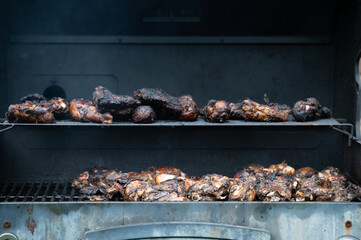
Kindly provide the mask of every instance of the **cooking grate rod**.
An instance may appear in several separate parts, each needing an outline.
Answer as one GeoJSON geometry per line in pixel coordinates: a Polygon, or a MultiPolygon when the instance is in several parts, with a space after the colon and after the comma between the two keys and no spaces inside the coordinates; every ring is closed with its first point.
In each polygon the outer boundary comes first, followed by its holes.
{"type": "Polygon", "coordinates": [[[71,183],[67,182],[6,182],[4,183],[0,183],[0,187],[1,191],[0,196],[0,202],[48,202],[71,201],[83,201],[86,199],[78,193],[79,191],[71,187],[71,183]]]}

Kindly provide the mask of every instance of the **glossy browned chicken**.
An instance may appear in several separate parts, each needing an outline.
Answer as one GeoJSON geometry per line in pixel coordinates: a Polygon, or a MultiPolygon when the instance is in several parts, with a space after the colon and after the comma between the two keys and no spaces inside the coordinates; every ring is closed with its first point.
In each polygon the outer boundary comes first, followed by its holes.
{"type": "Polygon", "coordinates": [[[94,122],[98,122],[102,123],[111,124],[113,121],[113,116],[108,113],[104,113],[104,114],[99,113],[95,106],[93,106],[91,102],[81,99],[75,99],[71,101],[70,106],[70,115],[75,121],[94,122]]]}
{"type": "Polygon", "coordinates": [[[134,92],[134,97],[139,100],[140,100],[143,105],[150,105],[155,111],[157,116],[161,119],[173,119],[181,121],[195,121],[198,116],[198,110],[194,101],[191,96],[187,95],[186,96],[176,97],[172,96],[165,92],[161,90],[155,89],[142,88],[134,92]]]}
{"type": "Polygon", "coordinates": [[[156,115],[152,107],[148,106],[138,106],[134,111],[132,115],[132,121],[135,123],[152,123],[155,121],[156,115]]]}
{"type": "Polygon", "coordinates": [[[229,105],[226,101],[220,100],[210,100],[207,105],[207,106],[204,107],[203,114],[204,119],[208,122],[215,123],[221,123],[226,122],[229,118],[230,114],[230,110],[229,105]]]}
{"type": "Polygon", "coordinates": [[[290,111],[289,107],[285,105],[275,104],[277,103],[264,104],[260,104],[249,99],[245,99],[242,103],[242,107],[243,115],[245,120],[253,121],[270,122],[276,122],[287,121],[290,111]]]}
{"type": "Polygon", "coordinates": [[[109,113],[116,119],[130,119],[135,108],[140,105],[139,101],[130,96],[122,95],[116,95],[104,87],[102,86],[97,86],[93,94],[93,103],[96,107],[100,113],[109,113]]]}
{"type": "Polygon", "coordinates": [[[152,187],[154,184],[153,182],[149,181],[136,180],[132,180],[127,184],[125,185],[124,194],[124,199],[127,201],[141,201],[143,193],[148,187],[152,187]]]}
{"type": "Polygon", "coordinates": [[[230,112],[230,116],[229,119],[234,120],[243,120],[244,118],[244,116],[242,108],[242,103],[240,102],[236,102],[238,103],[229,103],[230,112]]]}
{"type": "Polygon", "coordinates": [[[330,118],[331,116],[331,110],[326,107],[322,107],[319,102],[316,98],[308,98],[304,101],[300,100],[301,101],[296,102],[292,110],[292,114],[296,121],[302,121],[300,122],[309,121],[313,121],[322,118],[330,118]]]}
{"type": "Polygon", "coordinates": [[[216,174],[209,174],[204,176],[189,188],[188,193],[188,198],[189,198],[193,201],[207,201],[222,200],[226,198],[227,198],[229,190],[230,183],[230,179],[228,177],[216,174]]]}
{"type": "Polygon", "coordinates": [[[55,122],[55,118],[52,110],[48,107],[42,107],[30,101],[26,101],[25,103],[17,104],[13,104],[9,106],[6,115],[7,120],[10,122],[35,123],[53,123],[55,122]]]}

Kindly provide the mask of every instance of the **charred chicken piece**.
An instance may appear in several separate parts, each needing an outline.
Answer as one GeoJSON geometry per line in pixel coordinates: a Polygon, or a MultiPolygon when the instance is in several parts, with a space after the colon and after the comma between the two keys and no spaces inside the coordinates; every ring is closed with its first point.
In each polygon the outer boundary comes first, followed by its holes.
{"type": "Polygon", "coordinates": [[[132,117],[132,121],[135,123],[153,123],[155,120],[156,116],[154,110],[149,106],[138,106],[134,111],[132,117]]]}
{"type": "Polygon", "coordinates": [[[249,99],[245,99],[242,103],[242,109],[245,121],[246,120],[252,121],[271,122],[276,122],[287,121],[289,114],[290,110],[288,106],[275,103],[265,104],[260,104],[249,99]]]}
{"type": "Polygon", "coordinates": [[[251,201],[255,200],[256,194],[256,189],[258,182],[257,173],[253,170],[249,169],[245,169],[237,173],[235,178],[230,181],[229,198],[230,201],[251,201]]]}
{"type": "Polygon", "coordinates": [[[130,96],[122,95],[116,95],[104,87],[102,86],[97,86],[93,94],[93,103],[96,107],[100,113],[110,113],[116,119],[129,119],[131,116],[133,111],[140,103],[139,101],[130,96]]]}
{"type": "Polygon", "coordinates": [[[47,107],[54,113],[54,117],[57,119],[64,119],[68,118],[69,109],[69,105],[67,101],[64,99],[59,97],[55,97],[49,100],[43,100],[35,104],[39,104],[39,106],[43,107],[47,107]]]}
{"type": "Polygon", "coordinates": [[[21,98],[20,97],[20,102],[24,103],[28,101],[34,102],[32,101],[39,102],[47,99],[44,96],[37,93],[33,93],[35,94],[29,94],[21,98]]]}
{"type": "Polygon", "coordinates": [[[298,169],[295,173],[295,178],[297,179],[301,179],[308,178],[312,177],[312,176],[317,174],[317,171],[314,169],[310,167],[305,167],[298,169]]]}
{"type": "Polygon", "coordinates": [[[292,114],[296,121],[302,121],[300,122],[308,121],[312,121],[323,118],[330,118],[331,116],[331,111],[326,107],[322,107],[319,102],[316,98],[308,98],[304,101],[300,100],[301,101],[296,102],[292,110],[292,114]]]}
{"type": "Polygon", "coordinates": [[[285,161],[279,164],[273,165],[271,165],[268,169],[264,169],[271,173],[276,171],[284,174],[289,176],[293,176],[295,173],[295,169],[292,167],[287,165],[287,164],[285,161]]]}
{"type": "Polygon", "coordinates": [[[238,103],[229,103],[230,112],[230,116],[229,119],[234,120],[243,120],[244,118],[244,116],[242,108],[242,103],[240,102],[236,102],[238,103]]]}
{"type": "Polygon", "coordinates": [[[228,177],[216,174],[210,174],[204,176],[198,181],[189,188],[188,193],[188,198],[189,198],[193,201],[206,201],[223,200],[228,197],[228,192],[230,184],[230,180],[228,177]]]}
{"type": "Polygon", "coordinates": [[[55,122],[55,118],[52,110],[48,107],[42,107],[33,103],[34,102],[26,101],[25,103],[17,104],[10,105],[6,114],[6,118],[7,118],[9,122],[13,122],[34,123],[53,123],[55,122]]]}
{"type": "Polygon", "coordinates": [[[92,105],[90,101],[88,101],[81,99],[75,99],[71,101],[70,106],[70,114],[72,118],[76,121],[93,122],[99,122],[103,123],[110,124],[113,122],[113,116],[108,113],[106,113],[102,114],[97,111],[96,107],[92,105]]]}
{"type": "Polygon", "coordinates": [[[124,199],[127,201],[141,201],[142,196],[144,192],[147,188],[152,186],[154,185],[152,182],[148,181],[136,180],[132,180],[127,184],[125,185],[124,192],[124,199]]]}
{"type": "Polygon", "coordinates": [[[141,172],[144,173],[151,174],[155,176],[157,176],[159,174],[169,174],[177,176],[185,177],[187,175],[180,170],[180,169],[172,167],[167,167],[161,166],[159,167],[151,167],[147,169],[148,170],[141,172]]]}
{"type": "Polygon", "coordinates": [[[258,185],[256,191],[257,198],[263,201],[290,201],[292,197],[293,179],[293,178],[281,173],[277,172],[274,172],[267,175],[266,175],[265,179],[260,179],[260,183],[258,185]]]}
{"type": "Polygon", "coordinates": [[[143,105],[150,105],[155,111],[158,118],[165,119],[174,119],[182,121],[195,121],[198,116],[198,110],[194,101],[191,96],[188,95],[179,97],[179,98],[172,96],[162,90],[154,89],[143,88],[138,90],[134,93],[134,97],[139,100],[140,100],[143,105]]]}
{"type": "Polygon", "coordinates": [[[143,192],[142,196],[142,200],[145,201],[162,201],[160,202],[169,201],[187,201],[186,194],[186,190],[185,183],[184,179],[180,178],[172,178],[174,179],[170,179],[163,181],[156,185],[149,187],[143,192]]]}
{"type": "Polygon", "coordinates": [[[226,101],[220,100],[221,101],[215,100],[210,100],[207,105],[204,109],[204,118],[207,122],[216,123],[221,123],[226,122],[229,118],[230,114],[230,110],[229,105],[226,101]]]}

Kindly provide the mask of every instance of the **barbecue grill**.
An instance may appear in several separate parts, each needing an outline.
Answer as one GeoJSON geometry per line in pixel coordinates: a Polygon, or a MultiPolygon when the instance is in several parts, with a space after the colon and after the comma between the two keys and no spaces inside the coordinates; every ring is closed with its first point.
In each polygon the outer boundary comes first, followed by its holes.
{"type": "Polygon", "coordinates": [[[217,173],[232,176],[246,164],[257,163],[267,166],[284,160],[295,168],[309,166],[319,170],[331,165],[337,167],[355,183],[361,184],[360,109],[358,63],[361,40],[361,3],[357,1],[230,1],[221,3],[217,1],[69,1],[19,1],[0,1],[0,112],[5,114],[9,105],[18,101],[20,97],[36,92],[49,96],[90,99],[95,87],[102,84],[116,93],[129,94],[142,87],[161,88],[174,95],[191,94],[199,106],[204,106],[211,98],[235,101],[247,97],[261,101],[265,92],[272,100],[291,106],[300,99],[315,97],[332,110],[333,118],[301,123],[293,121],[274,123],[264,123],[231,120],[225,123],[207,123],[202,118],[194,122],[159,121],[152,124],[136,124],[129,122],[116,122],[111,125],[63,121],[52,124],[12,123],[1,119],[0,139],[1,145],[0,220],[3,224],[0,239],[85,239],[355,239],[361,238],[361,204],[357,202],[339,203],[327,202],[123,202],[119,198],[104,202],[89,202],[70,183],[80,172],[90,168],[120,169],[124,171],[139,171],[152,166],[174,166],[191,175],[217,173]]]}

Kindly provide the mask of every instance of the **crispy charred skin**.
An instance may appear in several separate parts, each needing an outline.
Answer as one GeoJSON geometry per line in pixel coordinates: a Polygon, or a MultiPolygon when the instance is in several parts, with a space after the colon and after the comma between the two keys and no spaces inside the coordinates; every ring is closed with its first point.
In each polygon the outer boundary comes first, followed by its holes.
{"type": "Polygon", "coordinates": [[[108,113],[106,113],[102,114],[97,111],[96,107],[92,105],[90,101],[88,101],[81,99],[75,99],[71,101],[70,106],[70,114],[72,118],[76,121],[93,122],[99,122],[103,123],[110,124],[113,122],[113,116],[108,113]]]}
{"type": "Polygon", "coordinates": [[[49,107],[54,114],[55,118],[58,119],[65,119],[69,117],[69,103],[64,99],[59,97],[55,97],[49,100],[43,100],[38,103],[40,106],[45,107],[49,107]]]}
{"type": "Polygon", "coordinates": [[[138,106],[134,111],[132,117],[132,121],[135,123],[153,123],[155,120],[156,116],[154,110],[149,106],[138,106]]]}
{"type": "Polygon", "coordinates": [[[317,174],[317,171],[314,169],[310,167],[306,167],[298,169],[295,173],[295,178],[298,179],[308,178],[312,177],[312,176],[317,174]]]}
{"type": "Polygon", "coordinates": [[[292,110],[292,114],[296,121],[302,121],[300,122],[309,121],[313,121],[322,118],[330,118],[331,116],[331,111],[326,107],[322,107],[319,102],[316,98],[308,98],[304,101],[300,100],[301,101],[296,102],[292,110]]]}
{"type": "Polygon", "coordinates": [[[260,104],[249,99],[247,99],[242,102],[242,107],[243,115],[245,120],[253,121],[270,122],[276,122],[287,121],[289,114],[290,110],[288,106],[274,103],[268,104],[260,104]]]}
{"type": "Polygon", "coordinates": [[[144,192],[147,188],[152,186],[154,185],[152,182],[148,181],[137,180],[133,180],[131,181],[125,185],[124,198],[127,201],[140,201],[144,192]]]}
{"type": "Polygon", "coordinates": [[[204,109],[204,118],[207,122],[216,123],[221,123],[226,122],[229,118],[230,114],[230,110],[229,106],[227,102],[222,100],[218,101],[219,100],[210,100],[207,105],[204,109]]]}
{"type": "Polygon", "coordinates": [[[228,177],[216,174],[210,174],[204,176],[189,188],[188,193],[188,198],[189,198],[193,201],[205,201],[224,200],[228,195],[230,183],[230,179],[228,177]]]}
{"type": "Polygon", "coordinates": [[[159,183],[159,184],[149,187],[143,192],[142,196],[142,200],[145,201],[159,201],[163,202],[176,201],[187,201],[186,195],[186,191],[185,180],[181,178],[177,177],[174,177],[176,178],[166,180],[159,183]]]}
{"type": "Polygon", "coordinates": [[[34,101],[38,102],[43,100],[47,100],[46,99],[44,96],[37,93],[33,93],[35,94],[29,94],[21,98],[20,99],[21,102],[24,103],[28,101],[32,101],[30,102],[34,101]]]}
{"type": "Polygon", "coordinates": [[[29,101],[24,102],[26,103],[16,104],[10,105],[6,114],[6,118],[7,118],[9,122],[14,122],[35,123],[53,123],[55,122],[55,118],[52,110],[48,107],[42,107],[29,101]]]}
{"type": "Polygon", "coordinates": [[[178,98],[170,95],[162,90],[154,89],[143,88],[138,90],[134,92],[134,96],[136,99],[140,100],[143,105],[150,105],[155,111],[157,116],[161,119],[173,119],[181,121],[195,121],[198,116],[198,110],[194,101],[191,96],[188,95],[182,96],[178,98]]]}
{"type": "Polygon", "coordinates": [[[130,96],[122,95],[116,95],[104,87],[102,86],[97,86],[93,94],[93,103],[96,107],[100,113],[111,113],[115,119],[129,119],[133,111],[136,107],[140,105],[139,101],[130,96]]]}
{"type": "Polygon", "coordinates": [[[259,200],[266,201],[290,201],[292,197],[293,182],[293,178],[287,175],[278,172],[274,172],[266,175],[264,179],[261,179],[259,184],[258,185],[256,190],[256,194],[259,200]]]}
{"type": "Polygon", "coordinates": [[[243,120],[244,118],[244,116],[242,108],[242,103],[240,102],[236,102],[238,103],[229,103],[230,111],[230,118],[228,119],[235,120],[243,120]]]}
{"type": "Polygon", "coordinates": [[[229,196],[229,200],[232,201],[254,201],[256,197],[256,188],[258,183],[257,172],[248,168],[237,173],[234,179],[231,179],[230,183],[229,196]]]}
{"type": "Polygon", "coordinates": [[[266,170],[270,173],[276,172],[276,171],[292,177],[295,173],[295,169],[292,167],[287,165],[287,164],[285,161],[279,164],[273,165],[272,165],[266,170]]]}

